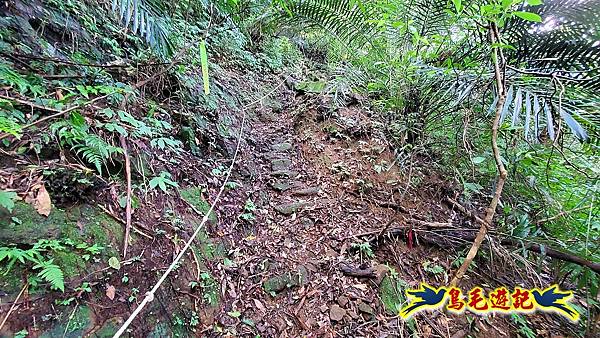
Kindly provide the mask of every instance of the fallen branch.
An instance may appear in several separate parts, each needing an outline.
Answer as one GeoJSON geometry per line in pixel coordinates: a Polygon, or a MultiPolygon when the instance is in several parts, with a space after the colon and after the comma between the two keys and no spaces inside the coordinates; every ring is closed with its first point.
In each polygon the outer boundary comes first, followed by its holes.
{"type": "Polygon", "coordinates": [[[142,67],[163,65],[168,64],[164,62],[162,63],[146,63],[124,64],[101,64],[83,63],[79,63],[55,58],[43,57],[33,55],[23,54],[9,54],[4,52],[0,52],[0,56],[1,55],[14,59],[17,57],[25,58],[34,60],[43,61],[66,65],[71,66],[75,66],[95,68],[119,68],[138,67],[142,67]]]}
{"type": "MultiPolygon", "coordinates": [[[[544,254],[549,257],[572,263],[590,268],[591,270],[600,275],[600,263],[590,261],[578,256],[572,254],[554,249],[550,247],[536,243],[530,243],[525,243],[524,248],[530,251],[542,254],[544,254]]],[[[521,244],[519,242],[511,239],[501,241],[501,244],[508,244],[514,246],[518,246],[521,244]]]]}
{"type": "Polygon", "coordinates": [[[414,224],[424,226],[430,228],[450,228],[452,227],[452,223],[448,222],[429,222],[416,219],[408,219],[407,221],[414,224]]]}
{"type": "MultiPolygon", "coordinates": [[[[520,247],[532,252],[545,255],[549,257],[563,261],[572,263],[589,268],[596,273],[600,275],[600,263],[590,261],[586,259],[568,252],[561,251],[543,244],[532,242],[524,242],[524,240],[505,238],[500,241],[500,244],[505,246],[520,247]]],[[[453,244],[449,241],[444,241],[445,236],[440,234],[426,236],[423,235],[419,236],[419,241],[446,249],[453,244]]],[[[383,234],[388,236],[405,238],[406,236],[407,227],[399,227],[397,228],[390,228],[383,234]]],[[[463,236],[459,239],[466,241],[475,241],[477,234],[465,232],[463,236]]],[[[453,245],[453,247],[458,247],[461,245],[453,245]]],[[[418,228],[412,230],[418,232],[418,228]]]]}
{"type": "Polygon", "coordinates": [[[340,271],[345,275],[353,277],[364,278],[376,278],[376,273],[375,269],[369,266],[370,267],[353,267],[347,264],[342,263],[341,265],[340,263],[340,271]]]}
{"type": "Polygon", "coordinates": [[[365,266],[361,265],[357,267],[354,267],[346,263],[340,263],[340,270],[344,275],[352,277],[360,278],[364,278],[375,279],[376,283],[379,285],[389,270],[389,268],[382,264],[378,264],[374,266],[365,266]]]}
{"type": "Polygon", "coordinates": [[[57,109],[48,107],[34,103],[30,101],[20,99],[0,94],[0,98],[6,100],[12,101],[22,105],[25,105],[30,107],[45,111],[59,113],[63,111],[57,109]]]}

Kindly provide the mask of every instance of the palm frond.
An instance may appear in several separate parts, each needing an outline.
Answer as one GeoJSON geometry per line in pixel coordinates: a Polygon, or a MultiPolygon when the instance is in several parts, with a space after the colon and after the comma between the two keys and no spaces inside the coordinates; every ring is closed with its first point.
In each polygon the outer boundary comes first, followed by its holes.
{"type": "Polygon", "coordinates": [[[446,31],[448,24],[448,2],[444,0],[427,1],[423,0],[416,0],[394,3],[385,3],[369,0],[290,0],[284,1],[281,9],[272,21],[288,28],[312,28],[322,30],[347,43],[352,43],[357,45],[372,44],[375,39],[382,37],[388,42],[401,39],[404,35],[417,33],[421,36],[425,36],[446,31]],[[391,20],[378,21],[384,14],[391,20]],[[404,27],[403,31],[398,27],[404,27]]]}
{"type": "Polygon", "coordinates": [[[600,89],[600,7],[596,1],[566,0],[547,0],[543,6],[526,7],[527,11],[535,12],[543,18],[543,22],[534,24],[520,20],[515,20],[509,24],[504,36],[507,37],[509,43],[516,47],[515,59],[526,67],[540,73],[555,74],[560,75],[567,79],[572,79],[572,85],[585,88],[600,89]]]}
{"type": "Polygon", "coordinates": [[[165,3],[159,0],[112,0],[112,10],[117,16],[120,22],[127,28],[142,38],[160,54],[164,56],[172,55],[173,45],[169,37],[170,33],[170,25],[169,20],[165,12],[165,3]]]}
{"type": "Polygon", "coordinates": [[[508,92],[506,101],[501,114],[501,123],[509,117],[511,122],[510,127],[515,128],[523,126],[525,140],[536,142],[545,132],[552,141],[557,137],[558,126],[563,120],[569,129],[579,140],[585,141],[589,138],[587,130],[581,125],[583,124],[593,128],[593,124],[585,118],[585,112],[575,106],[570,99],[566,98],[560,102],[537,89],[526,86],[515,85],[511,86],[508,92]]]}
{"type": "Polygon", "coordinates": [[[373,35],[377,32],[377,25],[369,20],[378,17],[377,13],[378,9],[372,3],[368,2],[353,0],[292,0],[284,2],[282,10],[274,17],[274,22],[290,27],[298,27],[306,29],[319,29],[329,33],[344,42],[351,42],[361,44],[368,43],[373,35]]]}

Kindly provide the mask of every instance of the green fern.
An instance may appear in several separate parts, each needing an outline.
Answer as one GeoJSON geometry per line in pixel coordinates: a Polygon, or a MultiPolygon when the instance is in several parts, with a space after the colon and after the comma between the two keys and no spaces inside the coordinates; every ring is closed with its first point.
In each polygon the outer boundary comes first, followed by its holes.
{"type": "Polygon", "coordinates": [[[16,122],[12,119],[2,116],[0,116],[0,132],[7,133],[14,136],[19,139],[21,136],[21,126],[16,122]]]}
{"type": "Polygon", "coordinates": [[[53,263],[53,259],[46,259],[42,253],[48,249],[59,250],[62,246],[55,246],[54,242],[52,241],[41,240],[28,250],[24,250],[16,247],[0,247],[0,262],[7,261],[6,269],[3,275],[9,274],[14,264],[19,263],[24,265],[29,262],[34,264],[33,269],[36,270],[41,269],[37,275],[39,277],[50,284],[52,289],[59,290],[64,292],[64,274],[60,267],[53,263]]]}
{"type": "Polygon", "coordinates": [[[88,132],[89,127],[83,118],[80,114],[73,113],[70,118],[53,123],[50,127],[51,132],[57,136],[61,144],[66,145],[84,160],[89,163],[94,165],[97,171],[102,175],[102,168],[111,157],[116,154],[122,153],[122,149],[109,144],[99,136],[88,132]]]}
{"type": "Polygon", "coordinates": [[[93,134],[87,134],[83,144],[76,144],[71,148],[86,161],[94,165],[99,173],[102,174],[102,165],[115,154],[123,152],[121,148],[109,145],[108,143],[98,136],[93,134]]]}
{"type": "Polygon", "coordinates": [[[37,76],[25,76],[21,74],[16,71],[8,64],[4,62],[0,62],[0,84],[7,85],[16,89],[22,94],[31,93],[36,97],[40,96],[45,94],[44,88],[41,84],[41,79],[37,76]]]}
{"type": "Polygon", "coordinates": [[[34,270],[41,269],[37,276],[50,283],[52,289],[57,290],[64,292],[64,276],[63,272],[60,267],[53,263],[53,259],[50,259],[46,261],[41,261],[36,264],[33,268],[34,270]]]}

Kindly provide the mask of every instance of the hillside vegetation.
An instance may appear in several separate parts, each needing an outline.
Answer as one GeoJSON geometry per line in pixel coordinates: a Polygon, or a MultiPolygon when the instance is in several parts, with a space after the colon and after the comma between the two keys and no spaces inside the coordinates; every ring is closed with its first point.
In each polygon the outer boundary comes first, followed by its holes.
{"type": "Polygon", "coordinates": [[[160,0],[8,0],[0,5],[0,337],[557,337],[597,337],[600,333],[600,2],[593,0],[201,0],[164,1],[160,0]],[[545,290],[552,285],[574,293],[568,304],[577,314],[575,322],[564,312],[478,314],[429,309],[406,319],[401,314],[422,282],[435,287],[459,286],[465,295],[476,286],[488,294],[503,287],[545,290]]]}

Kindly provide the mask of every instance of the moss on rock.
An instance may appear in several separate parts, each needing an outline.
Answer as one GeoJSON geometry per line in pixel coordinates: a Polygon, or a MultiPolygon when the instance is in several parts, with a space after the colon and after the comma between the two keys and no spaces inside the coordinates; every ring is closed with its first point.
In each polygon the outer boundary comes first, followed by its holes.
{"type": "Polygon", "coordinates": [[[67,214],[62,209],[53,208],[48,217],[43,216],[37,213],[33,207],[23,202],[16,202],[12,213],[0,208],[0,243],[7,244],[32,244],[41,239],[49,239],[58,238],[60,234],[60,226],[70,221],[67,214]]]}
{"type": "Polygon", "coordinates": [[[77,338],[84,337],[87,331],[91,328],[93,320],[91,310],[86,306],[78,306],[75,310],[67,309],[62,313],[62,317],[55,326],[43,333],[40,338],[60,337],[77,338]]]}
{"type": "MultiPolygon", "coordinates": [[[[123,240],[123,227],[100,209],[92,206],[86,205],[65,209],[53,208],[49,216],[45,217],[37,213],[32,206],[18,201],[12,213],[3,212],[0,216],[0,246],[14,244],[31,245],[43,239],[58,239],[65,249],[53,250],[41,253],[46,257],[54,259],[54,263],[58,265],[62,271],[66,281],[79,276],[91,265],[93,260],[85,260],[83,255],[92,253],[85,252],[85,248],[74,248],[77,244],[85,243],[89,246],[97,245],[103,248],[100,252],[105,260],[109,257],[118,255],[118,250],[123,240]],[[74,245],[65,245],[68,241],[74,245]]],[[[26,274],[34,275],[38,272],[30,270],[32,263],[21,264],[17,262],[0,282],[0,288],[11,295],[19,291],[22,286],[26,274]]],[[[5,263],[1,262],[0,268],[6,268],[5,263]]]]}
{"type": "Polygon", "coordinates": [[[400,308],[405,300],[404,296],[402,293],[403,289],[400,281],[397,281],[390,277],[386,275],[383,279],[380,285],[379,290],[380,297],[384,306],[385,310],[391,314],[397,315],[400,308]]]}
{"type": "MultiPolygon", "coordinates": [[[[189,188],[180,190],[180,194],[183,199],[205,215],[210,210],[210,204],[204,199],[202,194],[203,190],[201,187],[191,187],[189,188]]],[[[216,224],[217,219],[216,215],[213,210],[209,216],[209,221],[216,224]]]]}

